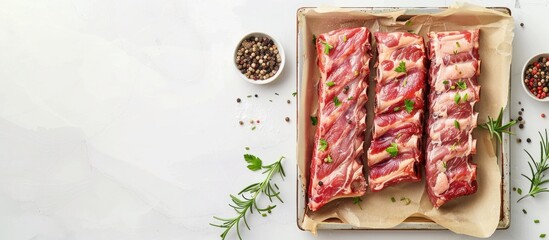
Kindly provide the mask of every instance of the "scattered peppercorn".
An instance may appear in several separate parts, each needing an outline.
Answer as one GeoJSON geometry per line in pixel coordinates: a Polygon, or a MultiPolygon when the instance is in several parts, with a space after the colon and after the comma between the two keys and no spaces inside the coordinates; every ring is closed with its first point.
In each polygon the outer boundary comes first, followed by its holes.
{"type": "Polygon", "coordinates": [[[256,80],[265,80],[275,75],[279,69],[282,59],[278,49],[273,40],[266,37],[251,36],[241,42],[236,53],[235,62],[239,71],[249,79],[256,80]]]}
{"type": "Polygon", "coordinates": [[[541,99],[546,98],[549,94],[549,60],[545,57],[541,57],[532,63],[528,65],[523,75],[524,82],[523,82],[531,94],[533,94],[536,98],[541,99]]]}
{"type": "Polygon", "coordinates": [[[242,125],[245,123],[243,121],[239,121],[239,124],[242,125]]]}
{"type": "Polygon", "coordinates": [[[253,95],[257,98],[258,98],[258,94],[253,95]]]}
{"type": "Polygon", "coordinates": [[[520,23],[520,26],[523,27],[524,27],[524,23],[520,23]]]}
{"type": "Polygon", "coordinates": [[[516,187],[513,187],[512,190],[515,191],[516,191],[516,187]]]}
{"type": "Polygon", "coordinates": [[[527,142],[530,143],[531,143],[531,139],[529,138],[527,138],[527,142]]]}
{"type": "Polygon", "coordinates": [[[522,129],[524,128],[524,124],[520,123],[522,124],[519,124],[519,128],[522,129]]]}
{"type": "Polygon", "coordinates": [[[518,143],[521,143],[522,141],[519,137],[517,140],[518,143]]]}
{"type": "Polygon", "coordinates": [[[524,209],[522,209],[522,212],[525,214],[527,214],[527,211],[524,209]]]}
{"type": "Polygon", "coordinates": [[[254,122],[254,120],[250,120],[250,123],[253,124],[254,122]]]}
{"type": "Polygon", "coordinates": [[[240,103],[242,101],[240,100],[242,99],[238,98],[236,99],[237,103],[240,103]]]}
{"type": "Polygon", "coordinates": [[[519,111],[518,114],[521,115],[522,115],[522,111],[519,111]]]}
{"type": "Polygon", "coordinates": [[[278,97],[279,94],[275,92],[275,96],[276,94],[278,97]]]}
{"type": "Polygon", "coordinates": [[[289,122],[290,120],[289,116],[288,118],[287,116],[285,119],[286,122],[289,122]]]}
{"type": "Polygon", "coordinates": [[[260,123],[260,120],[256,120],[256,123],[260,123]]]}
{"type": "Polygon", "coordinates": [[[517,119],[519,122],[523,120],[522,116],[519,116],[517,119]]]}
{"type": "Polygon", "coordinates": [[[521,111],[524,111],[524,108],[521,108],[521,111]]]}
{"type": "Polygon", "coordinates": [[[518,104],[521,105],[521,102],[519,100],[518,104]]]}
{"type": "Polygon", "coordinates": [[[289,100],[287,100],[287,103],[290,104],[292,102],[289,100]]]}
{"type": "Polygon", "coordinates": [[[322,186],[323,184],[322,180],[321,182],[320,180],[318,183],[319,186],[322,186]]]}

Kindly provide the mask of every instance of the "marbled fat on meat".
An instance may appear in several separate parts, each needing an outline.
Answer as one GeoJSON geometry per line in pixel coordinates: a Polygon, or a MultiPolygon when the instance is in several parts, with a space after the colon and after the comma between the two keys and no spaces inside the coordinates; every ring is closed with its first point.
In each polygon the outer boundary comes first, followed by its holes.
{"type": "Polygon", "coordinates": [[[366,92],[368,84],[370,53],[369,32],[366,27],[335,30],[319,35],[316,41],[316,46],[318,57],[318,65],[321,74],[321,78],[318,84],[318,126],[315,136],[313,154],[310,167],[310,177],[308,189],[308,207],[314,212],[327,203],[337,198],[361,196],[365,193],[367,185],[364,175],[362,162],[366,112],[367,96],[366,92]]]}
{"type": "Polygon", "coordinates": [[[427,70],[425,65],[426,57],[425,49],[422,37],[417,35],[403,32],[383,33],[378,31],[375,35],[378,46],[378,66],[376,80],[376,98],[374,124],[372,134],[372,141],[367,153],[369,170],[369,184],[371,191],[379,191],[389,186],[402,182],[415,182],[421,180],[420,166],[422,159],[421,145],[423,126],[423,115],[427,70]],[[392,154],[387,150],[396,146],[397,154],[392,154]],[[408,109],[405,102],[409,103],[408,109]]]}
{"type": "Polygon", "coordinates": [[[428,195],[433,205],[437,208],[449,201],[458,197],[475,193],[477,189],[476,174],[476,166],[472,161],[472,156],[476,151],[476,140],[472,138],[472,131],[477,125],[478,114],[473,111],[474,104],[480,100],[480,87],[477,81],[477,77],[480,72],[480,60],[478,52],[479,46],[479,30],[466,30],[468,31],[430,32],[430,51],[429,56],[431,61],[430,78],[429,114],[427,131],[428,135],[426,149],[426,174],[428,195]]]}

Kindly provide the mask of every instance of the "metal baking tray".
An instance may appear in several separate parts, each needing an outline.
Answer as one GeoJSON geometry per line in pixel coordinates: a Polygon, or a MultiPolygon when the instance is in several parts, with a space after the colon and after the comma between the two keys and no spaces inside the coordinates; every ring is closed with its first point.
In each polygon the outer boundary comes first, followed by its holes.
{"type": "MultiPolygon", "coordinates": [[[[497,229],[500,230],[508,229],[510,225],[510,215],[511,211],[510,196],[510,139],[508,135],[503,135],[503,141],[500,146],[497,155],[502,179],[501,186],[501,207],[500,220],[497,229]]],[[[329,230],[440,230],[447,229],[426,218],[419,216],[411,216],[400,224],[392,228],[370,228],[356,227],[349,224],[343,223],[338,220],[330,220],[319,224],[317,227],[320,230],[324,229],[329,230]]],[[[304,65],[304,50],[305,46],[304,37],[305,28],[304,23],[300,21],[300,16],[307,10],[316,8],[314,7],[302,7],[297,10],[296,17],[297,26],[296,43],[296,54],[297,58],[296,65],[297,69],[296,74],[296,81],[297,89],[301,90],[304,65]]],[[[410,18],[418,15],[438,13],[446,9],[445,7],[435,8],[426,8],[422,7],[410,8],[399,8],[395,7],[389,8],[367,7],[351,7],[345,9],[368,12],[381,12],[395,10],[405,10],[405,13],[400,20],[405,21],[410,18]]],[[[296,207],[298,228],[304,231],[303,222],[307,207],[307,200],[306,183],[302,182],[299,170],[299,166],[297,166],[297,182],[296,190],[297,202],[296,207]]],[[[493,7],[489,8],[511,15],[510,9],[503,7],[493,7]]],[[[510,114],[508,110],[509,104],[508,100],[504,117],[507,122],[510,118],[510,114]]],[[[509,87],[508,99],[511,99],[511,92],[509,87]]],[[[297,128],[295,132],[299,132],[297,128]]]]}

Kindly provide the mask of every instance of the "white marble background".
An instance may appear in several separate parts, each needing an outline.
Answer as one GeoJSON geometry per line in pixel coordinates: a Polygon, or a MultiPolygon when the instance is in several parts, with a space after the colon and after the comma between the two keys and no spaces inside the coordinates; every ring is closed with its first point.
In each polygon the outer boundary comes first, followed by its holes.
{"type": "MultiPolygon", "coordinates": [[[[184,1],[162,0],[81,1],[61,0],[43,1],[21,0],[0,0],[0,239],[12,240],[35,239],[217,239],[221,231],[208,225],[214,215],[227,216],[232,215],[228,195],[260,177],[246,169],[242,156],[246,146],[268,163],[286,155],[285,166],[288,176],[284,182],[278,180],[284,201],[267,219],[256,215],[248,217],[253,231],[244,231],[244,239],[315,239],[310,233],[298,230],[296,223],[295,190],[295,100],[290,94],[295,91],[295,11],[300,6],[446,6],[453,1],[257,1],[248,0],[184,1]],[[252,85],[240,80],[232,65],[232,51],[241,36],[250,31],[264,31],[278,39],[286,49],[287,63],[279,81],[266,86],[252,85]],[[238,125],[238,120],[251,118],[262,120],[255,131],[238,125]],[[247,95],[258,93],[259,97],[248,99],[247,95]],[[244,103],[236,104],[236,97],[242,98],[244,103]],[[283,121],[286,116],[291,118],[290,124],[283,121]]],[[[549,52],[549,35],[547,24],[548,1],[507,1],[473,1],[481,5],[510,7],[516,20],[511,111],[516,115],[519,100],[524,103],[526,124],[525,130],[516,130],[521,138],[531,137],[537,143],[536,132],[549,125],[549,119],[540,119],[540,112],[549,113],[548,104],[538,103],[528,98],[520,86],[520,70],[526,58],[539,52],[549,52]]],[[[535,239],[543,232],[549,234],[549,219],[546,209],[549,199],[549,194],[513,205],[511,229],[494,233],[493,239],[535,239]],[[541,219],[541,224],[534,224],[532,219],[541,219]],[[522,207],[530,212],[522,215],[522,207]]],[[[465,239],[447,231],[333,231],[320,233],[317,239],[465,239]]],[[[525,147],[537,155],[538,145],[512,142],[512,185],[527,190],[527,182],[518,175],[527,171],[525,147]]]]}

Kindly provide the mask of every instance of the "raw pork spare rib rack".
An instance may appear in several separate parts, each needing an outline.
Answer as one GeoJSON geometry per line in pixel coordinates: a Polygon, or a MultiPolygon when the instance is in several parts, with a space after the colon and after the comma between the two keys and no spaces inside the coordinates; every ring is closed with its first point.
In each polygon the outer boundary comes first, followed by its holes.
{"type": "Polygon", "coordinates": [[[318,36],[315,41],[321,78],[318,84],[318,126],[314,140],[314,146],[310,168],[309,195],[309,209],[315,211],[327,203],[337,198],[361,196],[365,193],[367,186],[363,171],[362,163],[364,138],[367,96],[366,92],[368,84],[370,54],[369,31],[366,27],[335,30],[318,36]]]}
{"type": "Polygon", "coordinates": [[[429,57],[431,61],[430,76],[429,114],[427,130],[428,134],[426,152],[426,174],[428,195],[433,205],[438,208],[448,201],[458,197],[475,193],[477,189],[476,174],[476,164],[472,163],[472,155],[476,150],[476,140],[472,138],[472,131],[477,125],[478,113],[473,111],[474,104],[479,101],[480,87],[476,79],[480,72],[479,47],[479,29],[475,30],[430,33],[430,50],[429,57]]]}
{"type": "Polygon", "coordinates": [[[371,191],[377,191],[400,182],[413,182],[421,180],[421,174],[420,165],[422,161],[422,150],[421,143],[423,127],[423,121],[426,69],[425,63],[426,59],[425,49],[422,37],[414,34],[402,32],[383,33],[379,32],[374,34],[378,45],[378,64],[376,82],[375,112],[372,135],[372,141],[367,153],[369,170],[369,183],[371,191]]]}

